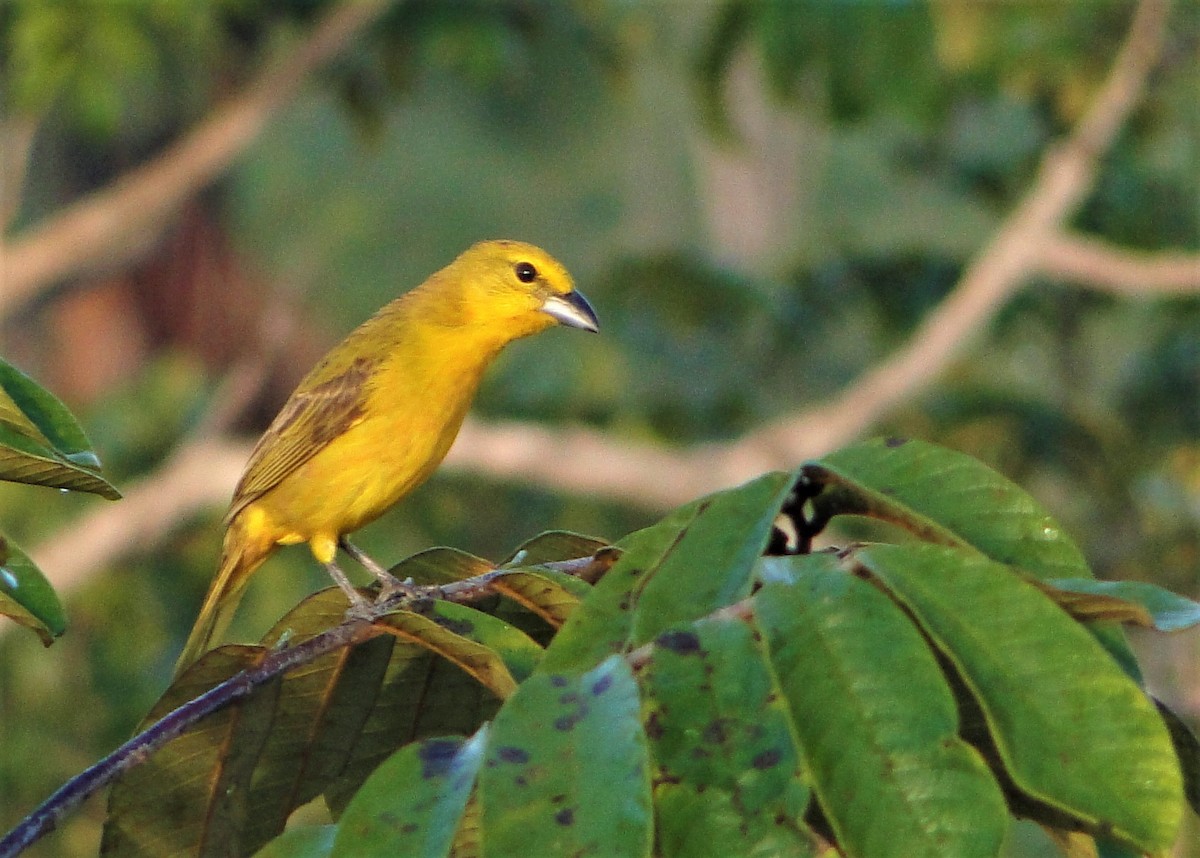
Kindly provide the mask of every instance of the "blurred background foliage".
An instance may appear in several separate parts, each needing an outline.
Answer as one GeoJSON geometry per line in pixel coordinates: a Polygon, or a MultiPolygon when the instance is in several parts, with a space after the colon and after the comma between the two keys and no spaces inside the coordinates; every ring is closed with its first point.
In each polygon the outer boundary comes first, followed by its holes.
{"type": "MultiPolygon", "coordinates": [[[[729,439],[836,393],[899,345],[940,300],[1031,182],[1045,149],[1079,118],[1118,50],[1132,11],[1131,3],[789,0],[715,0],[695,3],[616,0],[396,0],[376,25],[323,69],[223,178],[187,205],[167,232],[135,265],[100,271],[45,293],[0,322],[3,354],[63,397],[80,416],[118,487],[150,472],[220,402],[222,377],[240,360],[262,354],[271,319],[288,319],[260,393],[235,426],[247,435],[261,429],[306,367],[350,327],[480,238],[506,236],[541,243],[565,261],[601,315],[603,337],[549,336],[513,347],[484,387],[478,414],[591,426],[619,436],[678,444],[729,439]]],[[[930,391],[891,415],[876,431],[916,435],[973,453],[1032,490],[1068,525],[1102,576],[1151,580],[1196,598],[1200,588],[1200,302],[1195,298],[1131,300],[1041,281],[1022,293],[930,391]]],[[[140,164],[205,116],[305,34],[331,5],[325,1],[10,0],[0,6],[3,120],[36,122],[22,186],[4,186],[12,235],[140,164]]],[[[55,787],[125,738],[163,686],[218,556],[221,508],[179,525],[164,545],[129,546],[128,557],[67,594],[71,629],[47,652],[29,635],[0,629],[0,828],[7,829],[55,787]]],[[[1072,227],[1130,250],[1200,250],[1200,6],[1189,0],[1173,9],[1164,59],[1072,227]]],[[[498,559],[534,532],[561,526],[615,539],[662,512],[456,474],[442,474],[362,535],[364,549],[387,560],[439,543],[498,559]]],[[[324,579],[298,549],[272,561],[251,590],[235,631],[252,636],[324,579]]],[[[0,522],[20,544],[35,545],[100,501],[0,485],[0,522]]],[[[1171,652],[1143,652],[1162,693],[1192,718],[1200,714],[1196,639],[1171,652]]],[[[101,805],[97,803],[30,854],[74,856],[94,853],[101,805]]],[[[1034,831],[1016,828],[1009,855],[1053,854],[1034,831]]]]}

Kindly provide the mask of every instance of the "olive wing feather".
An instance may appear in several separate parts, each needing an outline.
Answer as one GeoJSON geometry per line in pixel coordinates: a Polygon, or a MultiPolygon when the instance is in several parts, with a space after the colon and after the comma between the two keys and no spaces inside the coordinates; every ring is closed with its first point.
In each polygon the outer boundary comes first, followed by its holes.
{"type": "Polygon", "coordinates": [[[253,449],[244,473],[237,486],[226,521],[231,520],[246,506],[264,495],[344,432],[362,420],[364,412],[365,389],[376,361],[359,358],[342,372],[307,389],[302,385],[289,399],[253,449]]]}

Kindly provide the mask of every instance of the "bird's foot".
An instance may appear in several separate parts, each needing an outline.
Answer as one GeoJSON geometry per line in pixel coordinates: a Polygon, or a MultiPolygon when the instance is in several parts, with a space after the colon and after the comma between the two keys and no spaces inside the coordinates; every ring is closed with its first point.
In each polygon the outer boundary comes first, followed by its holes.
{"type": "Polygon", "coordinates": [[[324,565],[327,572],[346,596],[349,602],[347,614],[357,619],[374,620],[372,603],[359,592],[353,585],[345,574],[335,563],[331,562],[324,565]]]}
{"type": "Polygon", "coordinates": [[[350,619],[374,622],[378,617],[379,613],[372,602],[360,596],[358,601],[352,601],[345,612],[345,616],[350,619]]]}
{"type": "Polygon", "coordinates": [[[386,570],[377,562],[343,536],[339,541],[340,547],[365,568],[380,582],[381,590],[376,603],[384,602],[399,596],[415,598],[420,595],[411,578],[404,580],[399,579],[386,570]]]}

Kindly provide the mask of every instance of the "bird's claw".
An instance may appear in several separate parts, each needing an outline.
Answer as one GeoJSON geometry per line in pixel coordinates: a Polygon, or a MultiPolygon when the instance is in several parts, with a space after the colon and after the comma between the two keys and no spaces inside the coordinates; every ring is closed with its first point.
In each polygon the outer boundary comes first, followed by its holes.
{"type": "Polygon", "coordinates": [[[346,617],[350,619],[372,622],[377,618],[377,613],[373,604],[369,601],[360,597],[358,600],[352,600],[349,605],[346,611],[346,617]]]}

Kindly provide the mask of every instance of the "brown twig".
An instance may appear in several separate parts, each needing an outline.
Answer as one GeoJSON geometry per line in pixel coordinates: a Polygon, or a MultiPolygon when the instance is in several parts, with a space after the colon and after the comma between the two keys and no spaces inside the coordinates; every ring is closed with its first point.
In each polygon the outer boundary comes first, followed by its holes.
{"type": "MultiPolygon", "coordinates": [[[[406,595],[373,604],[368,617],[347,617],[341,623],[294,646],[267,652],[258,664],[241,671],[201,695],[176,708],[92,766],[68,781],[0,840],[0,858],[12,858],[58,826],[59,822],[95,794],[204,718],[249,696],[259,687],[285,673],[308,664],[333,651],[357,645],[391,631],[386,625],[374,626],[372,620],[426,600],[445,600],[463,603],[474,601],[491,592],[491,582],[509,570],[499,568],[459,582],[418,587],[416,597],[406,595]]],[[[611,549],[605,549],[594,556],[542,564],[592,582],[610,568],[616,556],[611,549]]]]}
{"type": "Polygon", "coordinates": [[[328,12],[299,47],[281,63],[269,65],[245,91],[152,160],[118,178],[109,186],[93,193],[44,222],[39,223],[0,248],[0,317],[5,317],[42,290],[97,265],[114,266],[128,261],[153,243],[181,204],[225,171],[248,146],[255,141],[272,117],[296,95],[308,75],[345,47],[350,40],[381,15],[391,0],[346,0],[328,12]]]}
{"type": "Polygon", "coordinates": [[[54,828],[89,797],[115,780],[203,718],[248,696],[264,684],[287,671],[308,663],[332,651],[359,643],[382,633],[363,620],[349,620],[324,633],[292,647],[268,653],[258,665],[240,672],[201,695],[175,709],[150,727],[133,737],[109,755],[63,785],[0,841],[0,858],[13,858],[54,828]]]}
{"type": "Polygon", "coordinates": [[[1046,242],[1042,250],[1038,273],[1048,277],[1080,284],[1086,288],[1106,291],[1129,297],[1147,297],[1167,295],[1191,295],[1200,292],[1200,254],[1180,252],[1140,252],[1120,249],[1100,240],[1084,236],[1061,234],[1046,242]]]}
{"type": "Polygon", "coordinates": [[[885,361],[874,367],[828,406],[781,421],[751,435],[748,442],[774,452],[769,458],[798,461],[858,436],[888,412],[922,392],[955,359],[996,313],[1038,270],[1046,245],[1056,240],[1061,229],[1092,186],[1099,161],[1140,96],[1160,50],[1169,8],[1169,0],[1143,0],[1136,9],[1126,40],[1098,94],[1070,137],[1046,153],[1034,184],[987,245],[970,264],[951,293],[923,322],[904,345],[885,361]]]}

